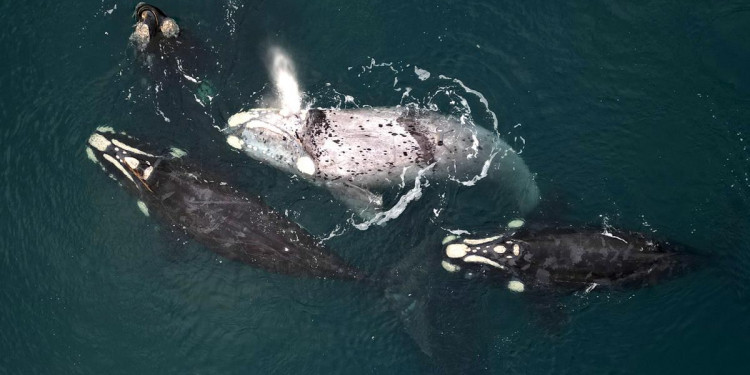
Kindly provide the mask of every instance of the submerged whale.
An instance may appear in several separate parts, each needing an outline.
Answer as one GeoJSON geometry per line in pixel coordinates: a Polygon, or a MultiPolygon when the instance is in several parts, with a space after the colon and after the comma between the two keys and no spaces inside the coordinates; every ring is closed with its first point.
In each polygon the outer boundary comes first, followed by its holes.
{"type": "Polygon", "coordinates": [[[521,229],[514,233],[502,234],[485,238],[463,239],[451,235],[444,239],[444,259],[441,264],[445,270],[451,272],[467,271],[467,276],[485,275],[489,278],[506,282],[509,289],[518,292],[529,290],[581,290],[590,291],[597,287],[616,289],[645,287],[680,275],[692,268],[693,263],[684,246],[655,240],[641,233],[614,229],[561,227],[544,227],[536,229],[521,229]]]}
{"type": "Polygon", "coordinates": [[[86,150],[88,157],[99,164],[138,199],[138,205],[145,214],[155,216],[168,226],[182,231],[221,256],[272,272],[289,275],[339,279],[362,280],[364,275],[318,243],[308,232],[268,206],[259,198],[245,194],[197,167],[179,158],[159,155],[134,147],[135,139],[101,128],[90,136],[86,150]]]}
{"type": "Polygon", "coordinates": [[[243,151],[251,157],[328,189],[365,218],[383,208],[382,190],[415,178],[422,173],[441,179],[451,178],[469,185],[489,175],[505,190],[507,198],[515,202],[515,211],[522,216],[532,210],[539,200],[539,192],[533,176],[520,156],[495,134],[481,127],[465,125],[454,119],[432,111],[412,107],[368,108],[354,109],[310,109],[295,113],[286,113],[277,109],[253,109],[232,115],[224,131],[228,145],[243,151]]]}

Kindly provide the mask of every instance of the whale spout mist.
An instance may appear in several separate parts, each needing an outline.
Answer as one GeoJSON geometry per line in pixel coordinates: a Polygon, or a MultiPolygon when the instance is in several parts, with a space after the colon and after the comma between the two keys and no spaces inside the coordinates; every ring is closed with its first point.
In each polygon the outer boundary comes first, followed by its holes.
{"type": "Polygon", "coordinates": [[[270,50],[270,71],[277,93],[278,106],[280,107],[282,114],[289,114],[299,112],[302,106],[302,101],[300,92],[295,73],[293,64],[289,57],[278,47],[275,47],[270,50]]]}

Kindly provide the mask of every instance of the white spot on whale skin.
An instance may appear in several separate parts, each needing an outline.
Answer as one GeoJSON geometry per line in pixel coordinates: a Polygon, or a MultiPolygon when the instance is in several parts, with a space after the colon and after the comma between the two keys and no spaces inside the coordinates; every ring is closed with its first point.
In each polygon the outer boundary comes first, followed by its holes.
{"type": "Polygon", "coordinates": [[[511,291],[520,293],[525,291],[525,286],[522,282],[515,280],[513,280],[508,283],[507,288],[511,291]]]}
{"type": "Polygon", "coordinates": [[[443,239],[441,244],[444,245],[454,240],[459,237],[453,235],[448,235],[443,239]]]}
{"type": "Polygon", "coordinates": [[[465,262],[470,263],[479,263],[489,265],[496,268],[500,269],[504,269],[504,266],[503,266],[496,262],[487,258],[481,256],[475,255],[470,255],[463,258],[464,263],[465,262]]]}
{"type": "Polygon", "coordinates": [[[315,162],[308,156],[303,156],[297,159],[296,165],[297,169],[304,174],[311,175],[315,173],[316,169],[315,162]]]}
{"type": "Polygon", "coordinates": [[[108,139],[101,135],[97,133],[93,133],[90,137],[88,141],[89,145],[98,150],[104,152],[111,144],[111,143],[108,139]]]}
{"type": "Polygon", "coordinates": [[[227,137],[227,143],[232,147],[241,150],[244,144],[244,142],[239,138],[233,135],[231,135],[227,137]]]}
{"type": "Polygon", "coordinates": [[[510,229],[514,229],[522,227],[525,223],[526,222],[522,219],[517,219],[510,221],[507,225],[507,227],[510,229]]]}
{"type": "Polygon", "coordinates": [[[148,208],[145,203],[145,202],[139,200],[137,203],[137,205],[140,210],[144,215],[148,217],[149,216],[149,212],[148,208]]]}
{"type": "Polygon", "coordinates": [[[515,256],[519,256],[520,254],[520,246],[518,244],[514,244],[513,247],[513,253],[515,256]]]}
{"type": "Polygon", "coordinates": [[[502,245],[498,245],[493,248],[493,251],[499,254],[501,254],[505,253],[506,249],[506,247],[502,245]]]}
{"type": "Polygon", "coordinates": [[[462,244],[451,244],[446,247],[445,252],[448,257],[453,258],[462,258],[468,253],[469,249],[468,245],[462,244]]]}
{"type": "Polygon", "coordinates": [[[256,114],[249,112],[238,112],[230,117],[228,120],[228,126],[231,127],[235,127],[240,125],[249,121],[253,118],[257,116],[256,114]]]}
{"type": "Polygon", "coordinates": [[[454,273],[455,272],[459,271],[461,268],[458,266],[450,263],[444,260],[442,261],[441,262],[441,266],[448,272],[454,273]]]}
{"type": "Polygon", "coordinates": [[[501,237],[499,236],[495,236],[486,238],[478,239],[466,239],[463,241],[465,244],[472,245],[478,245],[493,241],[501,237]]]}

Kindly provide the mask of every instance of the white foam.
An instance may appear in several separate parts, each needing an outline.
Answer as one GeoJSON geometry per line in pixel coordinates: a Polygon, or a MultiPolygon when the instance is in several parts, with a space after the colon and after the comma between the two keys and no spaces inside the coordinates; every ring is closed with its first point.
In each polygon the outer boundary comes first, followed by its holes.
{"type": "Polygon", "coordinates": [[[455,178],[451,177],[451,181],[452,180],[461,184],[465,186],[473,186],[479,181],[486,177],[487,177],[490,165],[495,156],[496,156],[497,152],[495,150],[490,156],[484,163],[482,169],[481,173],[479,175],[475,175],[471,180],[465,181],[461,181],[455,178]]]}
{"type": "Polygon", "coordinates": [[[414,66],[414,70],[416,75],[419,80],[423,81],[427,80],[430,76],[431,75],[429,71],[419,68],[416,66],[414,66]]]}
{"type": "MultiPolygon", "coordinates": [[[[389,221],[398,217],[402,213],[403,213],[410,202],[420,199],[422,195],[422,184],[421,179],[424,173],[434,167],[435,163],[434,163],[420,170],[415,178],[415,183],[413,188],[399,198],[399,200],[392,208],[387,211],[378,213],[371,219],[359,224],[354,223],[353,226],[360,230],[366,230],[372,225],[382,225],[389,221]]],[[[429,186],[429,181],[425,181],[425,186],[429,186]]]]}
{"type": "Polygon", "coordinates": [[[500,269],[504,269],[504,266],[503,266],[496,262],[487,258],[481,256],[475,255],[470,255],[463,258],[464,263],[465,262],[470,263],[479,263],[489,265],[496,268],[500,269]]]}

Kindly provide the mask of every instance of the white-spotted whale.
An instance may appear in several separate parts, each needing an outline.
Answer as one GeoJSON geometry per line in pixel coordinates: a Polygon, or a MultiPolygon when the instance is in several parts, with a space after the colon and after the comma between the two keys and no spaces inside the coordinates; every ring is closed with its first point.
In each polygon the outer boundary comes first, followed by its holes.
{"type": "Polygon", "coordinates": [[[231,116],[224,131],[228,144],[244,152],[253,158],[326,188],[360,214],[366,218],[384,207],[380,191],[416,177],[426,169],[429,176],[442,179],[453,179],[469,185],[487,176],[501,184],[507,193],[507,199],[515,202],[515,211],[522,216],[533,209],[539,200],[539,191],[533,176],[520,156],[494,133],[478,126],[462,124],[457,120],[433,111],[411,107],[367,108],[354,109],[310,109],[291,114],[277,109],[252,109],[231,116]]]}

